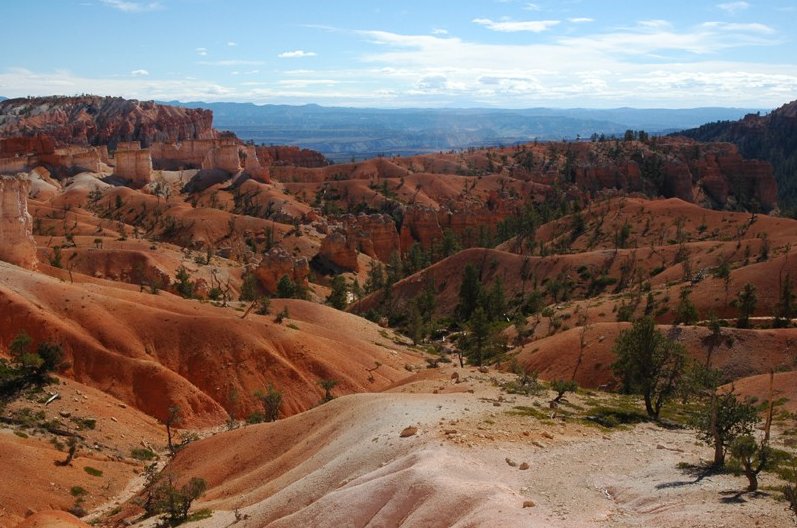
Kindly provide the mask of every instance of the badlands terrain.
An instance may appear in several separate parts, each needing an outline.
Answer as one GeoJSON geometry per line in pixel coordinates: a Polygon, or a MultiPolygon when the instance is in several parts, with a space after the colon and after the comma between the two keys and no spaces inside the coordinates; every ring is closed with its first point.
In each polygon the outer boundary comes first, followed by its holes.
{"type": "Polygon", "coordinates": [[[771,163],[742,157],[736,146],[628,131],[624,137],[486,148],[330,165],[319,153],[294,147],[256,146],[213,128],[211,112],[120,99],[85,96],[15,99],[0,102],[0,350],[5,374],[25,333],[32,349],[51,342],[64,353],[48,380],[4,393],[0,402],[0,527],[154,526],[161,521],[149,501],[159,485],[178,490],[202,478],[187,520],[195,526],[551,526],[556,527],[795,526],[795,515],[783,493],[797,444],[797,332],[789,288],[797,276],[797,221],[780,215],[778,186],[771,163]],[[759,406],[758,440],[771,408],[770,442],[783,465],[760,473],[758,490],[750,493],[737,461],[713,470],[714,448],[700,440],[694,427],[716,387],[680,392],[664,405],[659,421],[648,418],[640,395],[622,394],[623,382],[613,368],[619,336],[646,315],[663,335],[682,345],[691,362],[716,369],[716,384],[759,406]],[[490,310],[481,366],[473,344],[483,306],[490,310]],[[755,292],[745,314],[739,293],[755,292]],[[560,395],[554,381],[575,382],[560,395]]]}

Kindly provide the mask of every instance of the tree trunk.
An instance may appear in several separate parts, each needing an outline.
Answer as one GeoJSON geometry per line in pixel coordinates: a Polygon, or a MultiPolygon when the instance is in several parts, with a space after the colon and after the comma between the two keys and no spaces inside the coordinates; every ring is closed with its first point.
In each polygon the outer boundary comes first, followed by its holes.
{"type": "Polygon", "coordinates": [[[168,447],[169,451],[173,456],[175,452],[174,447],[172,441],[171,427],[167,420],[166,427],[167,435],[168,447]]]}
{"type": "Polygon", "coordinates": [[[745,467],[745,472],[746,476],[748,479],[749,483],[747,491],[752,492],[757,491],[758,487],[757,473],[750,468],[745,467]]]}
{"type": "Polygon", "coordinates": [[[646,411],[649,417],[656,419],[658,419],[658,413],[655,411],[649,394],[645,394],[644,399],[646,411]]]}
{"type": "Polygon", "coordinates": [[[716,394],[713,394],[711,404],[711,432],[715,448],[713,465],[716,467],[720,467],[724,466],[725,458],[725,452],[722,440],[720,436],[717,424],[718,414],[718,403],[716,394]]]}

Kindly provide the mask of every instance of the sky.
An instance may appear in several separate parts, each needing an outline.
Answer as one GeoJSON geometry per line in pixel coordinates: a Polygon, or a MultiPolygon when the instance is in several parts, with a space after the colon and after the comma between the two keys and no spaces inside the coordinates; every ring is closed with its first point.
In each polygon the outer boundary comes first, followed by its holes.
{"type": "Polygon", "coordinates": [[[774,108],[797,98],[797,0],[669,0],[656,2],[608,0],[392,0],[284,0],[2,0],[0,18],[4,21],[0,41],[0,96],[98,94],[150,100],[217,101],[395,108],[408,107],[587,107],[688,108],[706,106],[774,108]]]}

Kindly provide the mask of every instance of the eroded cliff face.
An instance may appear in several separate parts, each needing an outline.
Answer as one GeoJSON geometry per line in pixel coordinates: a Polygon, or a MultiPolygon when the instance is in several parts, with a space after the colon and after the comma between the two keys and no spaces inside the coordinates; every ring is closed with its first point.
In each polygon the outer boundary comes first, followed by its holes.
{"type": "Polygon", "coordinates": [[[115,97],[83,96],[79,97],[42,97],[11,99],[0,102],[0,136],[34,136],[44,133],[60,145],[108,145],[114,148],[119,142],[140,141],[145,147],[155,142],[174,142],[192,139],[213,139],[216,134],[212,127],[212,112],[208,110],[184,108],[162,105],[149,101],[128,100],[115,97]]]}
{"type": "Polygon", "coordinates": [[[270,294],[276,293],[277,284],[282,277],[286,276],[292,280],[298,285],[304,288],[308,287],[308,278],[310,270],[308,259],[302,257],[298,258],[294,257],[284,249],[280,247],[275,247],[266,253],[260,263],[253,271],[262,289],[270,294]]]}
{"type": "Polygon", "coordinates": [[[131,148],[130,150],[117,150],[114,156],[116,165],[114,173],[119,176],[130,181],[134,187],[141,187],[151,182],[152,171],[153,167],[150,149],[131,148]]]}
{"type": "Polygon", "coordinates": [[[257,156],[263,165],[288,166],[311,168],[323,167],[329,165],[329,161],[319,152],[292,146],[260,146],[255,148],[257,156]]]}
{"type": "Polygon", "coordinates": [[[0,176],[0,259],[24,268],[35,269],[37,264],[36,247],[32,232],[32,218],[27,209],[27,198],[30,184],[28,180],[20,177],[0,176]]]}

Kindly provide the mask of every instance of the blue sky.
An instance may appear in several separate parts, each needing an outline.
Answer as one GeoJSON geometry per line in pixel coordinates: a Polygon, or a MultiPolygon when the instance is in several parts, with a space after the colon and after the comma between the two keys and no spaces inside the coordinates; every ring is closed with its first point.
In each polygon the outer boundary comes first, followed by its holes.
{"type": "Polygon", "coordinates": [[[3,27],[0,38],[0,96],[91,93],[160,100],[218,101],[384,107],[657,107],[736,106],[770,108],[797,99],[797,0],[741,1],[670,0],[662,2],[603,0],[480,0],[370,1],[141,0],[4,0],[0,6],[3,27]]]}

